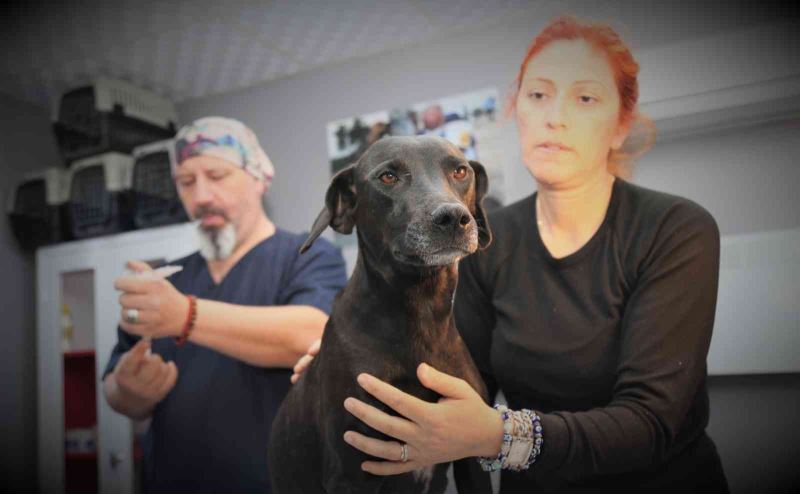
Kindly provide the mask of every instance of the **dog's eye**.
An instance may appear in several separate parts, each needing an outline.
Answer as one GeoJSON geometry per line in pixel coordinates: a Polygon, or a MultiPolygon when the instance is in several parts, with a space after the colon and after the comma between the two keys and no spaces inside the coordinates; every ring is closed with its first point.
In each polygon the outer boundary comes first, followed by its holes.
{"type": "Polygon", "coordinates": [[[387,171],[382,173],[379,178],[383,184],[392,185],[398,182],[399,178],[395,173],[387,171]]]}
{"type": "Polygon", "coordinates": [[[462,165],[456,168],[453,173],[453,178],[460,180],[465,179],[468,173],[467,167],[462,165]]]}

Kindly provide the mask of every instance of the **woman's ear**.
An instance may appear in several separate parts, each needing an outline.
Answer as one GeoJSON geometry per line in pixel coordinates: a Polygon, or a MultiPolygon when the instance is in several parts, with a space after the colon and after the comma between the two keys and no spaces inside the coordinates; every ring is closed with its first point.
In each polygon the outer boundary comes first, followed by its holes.
{"type": "Polygon", "coordinates": [[[611,149],[615,151],[619,150],[623,145],[629,134],[631,129],[631,119],[627,119],[627,121],[618,125],[614,135],[611,142],[611,149]]]}

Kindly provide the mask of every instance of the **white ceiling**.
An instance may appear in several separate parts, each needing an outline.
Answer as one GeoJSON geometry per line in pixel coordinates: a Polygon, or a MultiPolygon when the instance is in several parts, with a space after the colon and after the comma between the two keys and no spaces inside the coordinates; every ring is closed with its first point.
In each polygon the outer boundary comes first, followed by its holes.
{"type": "Polygon", "coordinates": [[[717,10],[719,2],[703,2],[705,10],[687,2],[520,0],[270,0],[75,0],[59,5],[29,1],[22,7],[4,7],[0,28],[0,92],[50,109],[62,92],[86,84],[99,74],[124,79],[168,97],[174,102],[228,92],[355,57],[360,57],[459,34],[491,24],[500,25],[517,17],[562,9],[601,12],[603,18],[637,26],[634,44],[660,43],[703,34],[715,29],[735,28],[771,17],[763,9],[731,16],[730,9],[717,10]],[[672,15],[684,9],[687,15],[672,15]],[[676,22],[664,23],[665,16],[676,22]]]}

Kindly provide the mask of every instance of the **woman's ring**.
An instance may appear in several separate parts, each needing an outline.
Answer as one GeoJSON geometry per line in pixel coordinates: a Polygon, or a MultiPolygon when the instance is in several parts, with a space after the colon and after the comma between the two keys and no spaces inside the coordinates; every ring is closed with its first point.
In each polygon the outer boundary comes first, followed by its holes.
{"type": "Polygon", "coordinates": [[[401,447],[401,452],[400,463],[404,463],[408,461],[408,447],[407,443],[403,443],[401,447]]]}
{"type": "Polygon", "coordinates": [[[126,321],[132,324],[134,324],[138,322],[139,315],[139,311],[138,310],[134,308],[130,308],[125,311],[125,317],[126,321]]]}

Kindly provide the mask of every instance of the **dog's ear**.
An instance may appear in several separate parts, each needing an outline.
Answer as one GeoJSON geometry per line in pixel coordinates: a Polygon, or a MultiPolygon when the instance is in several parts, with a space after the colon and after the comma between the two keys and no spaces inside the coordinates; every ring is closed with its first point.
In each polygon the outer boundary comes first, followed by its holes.
{"type": "Polygon", "coordinates": [[[483,204],[488,188],[488,178],[485,170],[482,164],[473,160],[468,160],[474,172],[475,178],[475,205],[474,203],[475,217],[479,233],[478,240],[480,249],[485,249],[491,244],[492,238],[492,234],[486,213],[483,204]]]}
{"type": "Polygon", "coordinates": [[[354,175],[355,165],[351,165],[340,171],[333,177],[326,193],[325,204],[314,223],[308,237],[300,248],[300,253],[304,253],[329,225],[336,231],[343,234],[350,234],[355,224],[356,194],[354,182],[354,175]]]}

